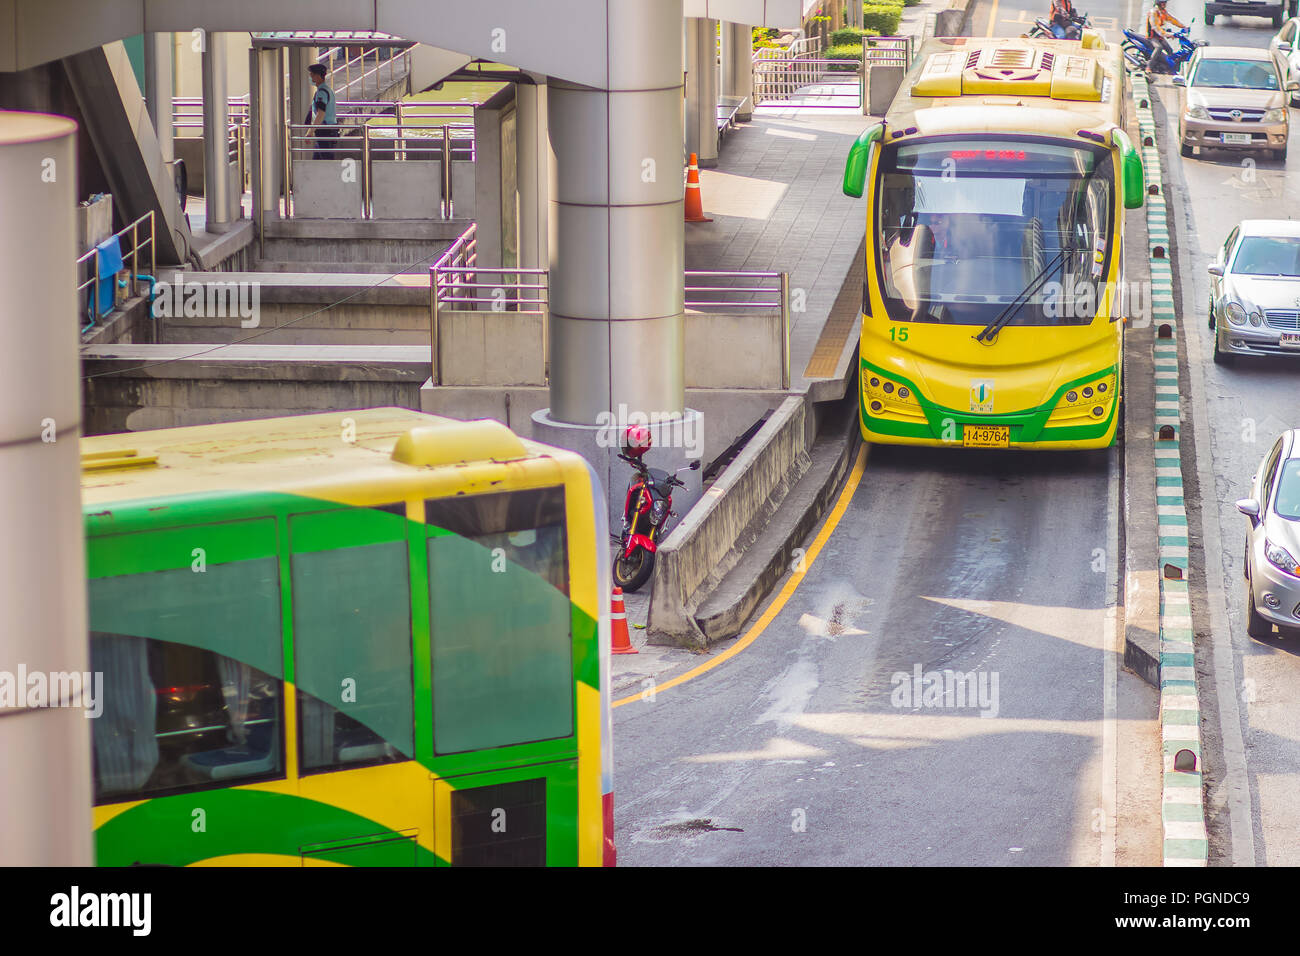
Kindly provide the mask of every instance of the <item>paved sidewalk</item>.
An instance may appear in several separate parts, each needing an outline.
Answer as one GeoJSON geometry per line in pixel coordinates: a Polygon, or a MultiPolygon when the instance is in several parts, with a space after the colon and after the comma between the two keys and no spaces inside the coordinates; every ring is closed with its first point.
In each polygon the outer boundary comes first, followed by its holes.
{"type": "MultiPolygon", "coordinates": [[[[751,120],[723,138],[717,168],[700,171],[704,212],[715,222],[686,225],[686,267],[688,271],[789,272],[791,295],[791,390],[804,391],[814,380],[832,378],[849,343],[856,339],[858,295],[846,296],[836,309],[836,301],[861,253],[865,230],[865,203],[842,195],[843,167],[853,141],[874,120],[862,114],[860,107],[824,106],[759,106],[751,120]],[[835,341],[822,342],[821,359],[812,370],[808,365],[833,314],[839,319],[831,329],[835,341]]],[[[946,7],[949,0],[928,0],[904,10],[899,33],[918,37],[933,26],[933,12],[946,7]]],[[[820,87],[811,87],[799,102],[815,102],[820,87]]]]}

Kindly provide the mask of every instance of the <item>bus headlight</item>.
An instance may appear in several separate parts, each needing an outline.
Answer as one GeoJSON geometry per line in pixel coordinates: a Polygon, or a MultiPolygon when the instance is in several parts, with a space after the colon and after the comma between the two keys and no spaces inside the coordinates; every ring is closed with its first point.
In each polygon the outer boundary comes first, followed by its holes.
{"type": "Polygon", "coordinates": [[[1246,320],[1246,312],[1243,306],[1235,302],[1229,302],[1224,309],[1225,317],[1233,324],[1240,325],[1244,324],[1246,320]]]}

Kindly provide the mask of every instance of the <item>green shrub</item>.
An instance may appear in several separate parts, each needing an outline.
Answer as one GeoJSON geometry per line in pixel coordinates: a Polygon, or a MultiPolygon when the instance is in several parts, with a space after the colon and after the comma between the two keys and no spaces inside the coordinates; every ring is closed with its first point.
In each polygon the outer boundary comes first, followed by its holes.
{"type": "Polygon", "coordinates": [[[876,31],[863,28],[851,27],[846,27],[832,33],[830,37],[830,47],[854,44],[861,45],[861,38],[865,35],[878,35],[876,31]]]}
{"type": "Polygon", "coordinates": [[[860,37],[856,42],[831,46],[823,51],[822,58],[829,60],[839,60],[850,61],[840,65],[830,65],[827,69],[832,72],[839,71],[851,72],[856,69],[862,58],[862,46],[860,37]]]}
{"type": "Polygon", "coordinates": [[[874,30],[880,35],[891,36],[897,34],[903,7],[901,3],[864,3],[864,27],[874,30]]]}
{"type": "Polygon", "coordinates": [[[906,7],[911,7],[920,4],[923,0],[903,0],[903,5],[906,7]]]}

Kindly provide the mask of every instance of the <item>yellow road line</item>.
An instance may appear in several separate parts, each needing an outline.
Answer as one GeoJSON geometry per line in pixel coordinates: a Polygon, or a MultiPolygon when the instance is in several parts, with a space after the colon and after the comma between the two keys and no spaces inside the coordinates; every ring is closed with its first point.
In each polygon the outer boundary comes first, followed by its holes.
{"type": "MultiPolygon", "coordinates": [[[[743,637],[725,651],[696,667],[655,687],[656,694],[694,679],[738,654],[755,641],[780,612],[807,575],[820,551],[844,515],[865,470],[868,446],[862,445],[849,478],[836,504],[821,530],[805,553],[802,568],[792,574],[774,601],[743,637]]],[[[611,706],[616,707],[643,699],[645,691],[614,701],[611,706]]]]}
{"type": "Polygon", "coordinates": [[[992,5],[989,17],[989,22],[986,34],[986,37],[993,37],[995,28],[997,22],[998,4],[998,0],[992,0],[992,5]]]}

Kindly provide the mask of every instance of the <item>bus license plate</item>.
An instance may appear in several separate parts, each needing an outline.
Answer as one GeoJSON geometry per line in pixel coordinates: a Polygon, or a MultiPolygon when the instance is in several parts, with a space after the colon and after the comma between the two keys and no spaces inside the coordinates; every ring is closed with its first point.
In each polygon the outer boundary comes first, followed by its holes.
{"type": "Polygon", "coordinates": [[[1237,133],[1225,132],[1221,134],[1223,144],[1244,145],[1250,145],[1252,138],[1251,133],[1237,133]]]}
{"type": "Polygon", "coordinates": [[[963,447],[1009,447],[1009,426],[1003,425],[976,425],[966,424],[963,430],[963,447]]]}
{"type": "Polygon", "coordinates": [[[1280,335],[1280,340],[1279,344],[1283,347],[1300,349],[1300,332],[1282,332],[1280,335]]]}

